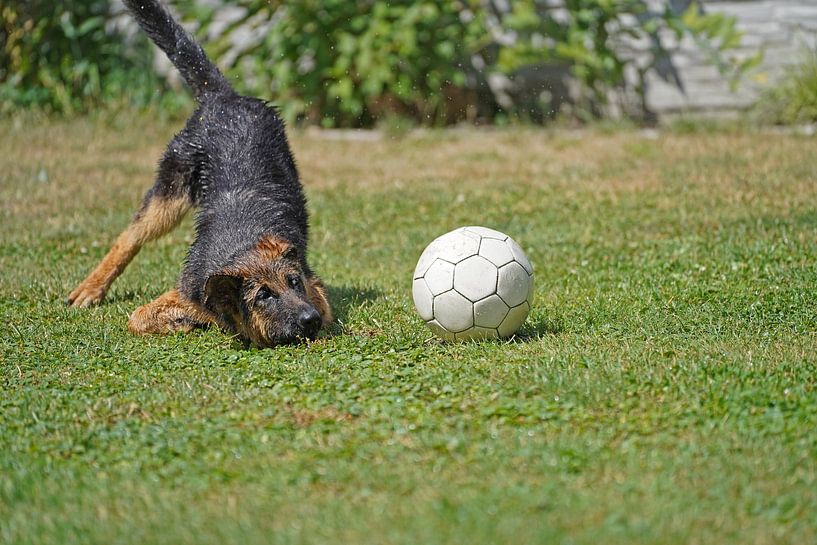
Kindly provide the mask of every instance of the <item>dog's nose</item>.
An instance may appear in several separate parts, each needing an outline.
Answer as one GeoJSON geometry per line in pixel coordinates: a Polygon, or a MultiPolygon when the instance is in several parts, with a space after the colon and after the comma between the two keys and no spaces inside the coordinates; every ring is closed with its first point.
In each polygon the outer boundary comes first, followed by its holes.
{"type": "Polygon", "coordinates": [[[321,323],[321,317],[317,310],[312,307],[302,310],[298,317],[298,324],[304,331],[311,335],[316,333],[320,327],[321,323]]]}

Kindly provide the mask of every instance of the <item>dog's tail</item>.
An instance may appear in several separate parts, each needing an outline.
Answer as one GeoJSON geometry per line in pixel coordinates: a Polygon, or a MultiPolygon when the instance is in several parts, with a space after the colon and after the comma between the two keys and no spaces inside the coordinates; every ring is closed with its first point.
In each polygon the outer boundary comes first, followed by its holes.
{"type": "Polygon", "coordinates": [[[197,99],[203,98],[206,93],[217,93],[232,89],[227,80],[214,64],[209,60],[201,47],[181,26],[158,0],[122,0],[140,26],[157,46],[164,51],[190,87],[197,99]]]}

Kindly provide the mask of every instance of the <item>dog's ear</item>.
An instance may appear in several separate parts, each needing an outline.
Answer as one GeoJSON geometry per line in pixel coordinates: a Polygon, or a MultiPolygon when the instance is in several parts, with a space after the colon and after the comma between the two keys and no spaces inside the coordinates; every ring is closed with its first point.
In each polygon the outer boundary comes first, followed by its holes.
{"type": "Polygon", "coordinates": [[[223,318],[232,324],[240,313],[242,279],[238,276],[227,274],[214,274],[209,276],[205,284],[204,293],[204,305],[207,309],[218,317],[223,318]]]}

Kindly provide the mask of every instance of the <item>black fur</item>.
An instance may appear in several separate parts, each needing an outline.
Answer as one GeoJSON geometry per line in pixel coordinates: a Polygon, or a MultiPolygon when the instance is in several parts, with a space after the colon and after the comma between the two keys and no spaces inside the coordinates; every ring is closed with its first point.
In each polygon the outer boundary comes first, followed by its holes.
{"type": "Polygon", "coordinates": [[[156,0],[123,0],[125,5],[129,9],[140,26],[157,46],[165,52],[174,65],[178,69],[196,97],[200,97],[210,92],[216,93],[230,91],[230,86],[222,74],[208,58],[202,49],[173,18],[167,10],[156,0]]]}
{"type": "Polygon", "coordinates": [[[301,256],[306,256],[308,229],[306,202],[281,121],[272,109],[259,100],[230,93],[213,100],[203,102],[190,119],[186,127],[172,142],[166,155],[188,151],[177,167],[192,172],[186,187],[199,210],[196,226],[196,238],[191,247],[179,284],[179,289],[194,301],[202,303],[204,284],[209,276],[222,270],[252,248],[263,235],[273,235],[296,245],[301,256]]]}
{"type": "MultiPolygon", "coordinates": [[[[173,62],[191,88],[199,103],[183,129],[172,139],[161,161],[156,183],[145,197],[145,207],[153,197],[171,198],[186,196],[198,210],[195,240],[191,247],[177,286],[180,292],[197,304],[206,306],[205,287],[208,279],[233,264],[254,247],[262,237],[271,235],[290,243],[296,248],[301,267],[307,276],[312,275],[306,263],[308,219],[306,202],[285,133],[284,124],[272,107],[258,99],[238,95],[201,49],[157,0],[124,0],[139,24],[173,62]]],[[[229,319],[224,318],[221,324],[230,327],[229,319]]]]}

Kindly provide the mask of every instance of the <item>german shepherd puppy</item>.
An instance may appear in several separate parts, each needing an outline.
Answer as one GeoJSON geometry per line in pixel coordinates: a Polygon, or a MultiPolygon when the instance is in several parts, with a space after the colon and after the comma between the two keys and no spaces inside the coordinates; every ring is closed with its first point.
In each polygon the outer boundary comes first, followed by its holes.
{"type": "Polygon", "coordinates": [[[167,54],[193,92],[199,104],[182,130],[171,140],[160,161],[155,183],[148,191],[139,210],[99,265],[69,295],[66,303],[77,308],[99,304],[112,284],[144,244],[172,230],[191,208],[198,208],[195,237],[175,288],[137,309],[129,318],[128,328],[136,334],[182,332],[213,323],[238,335],[244,342],[266,347],[314,338],[321,327],[333,321],[325,287],[307,264],[308,216],[306,202],[282,122],[275,110],[262,100],[238,95],[218,69],[158,0],[123,0],[143,30],[167,54]]]}

